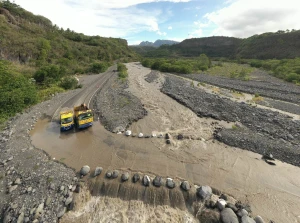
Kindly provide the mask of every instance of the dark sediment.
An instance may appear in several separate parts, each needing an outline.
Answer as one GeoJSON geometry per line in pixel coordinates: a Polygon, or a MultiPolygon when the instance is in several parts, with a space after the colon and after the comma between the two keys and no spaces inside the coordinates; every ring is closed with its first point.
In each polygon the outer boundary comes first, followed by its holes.
{"type": "Polygon", "coordinates": [[[277,109],[291,113],[300,115],[300,105],[293,104],[288,102],[280,101],[267,98],[265,98],[261,101],[257,101],[256,103],[261,105],[277,109]]]}
{"type": "Polygon", "coordinates": [[[230,89],[234,89],[242,92],[254,94],[257,93],[262,96],[266,96],[267,97],[295,103],[300,105],[300,87],[294,84],[288,83],[276,78],[269,75],[265,71],[257,70],[250,75],[256,77],[251,80],[245,81],[218,76],[214,76],[205,74],[195,74],[179,75],[196,81],[203,82],[214,85],[224,88],[230,89]]]}
{"type": "Polygon", "coordinates": [[[265,152],[271,152],[276,159],[298,166],[300,166],[300,122],[293,120],[287,116],[273,111],[253,107],[249,105],[235,102],[220,97],[216,95],[210,94],[198,88],[192,87],[190,83],[179,78],[173,77],[167,77],[165,82],[162,88],[162,92],[166,94],[192,110],[200,117],[210,117],[219,120],[242,123],[243,127],[235,127],[234,130],[223,129],[220,133],[216,135],[219,140],[227,144],[262,154],[265,152]]]}
{"type": "Polygon", "coordinates": [[[120,131],[124,131],[130,124],[144,117],[147,113],[143,106],[138,98],[125,90],[128,86],[128,82],[120,79],[116,75],[110,79],[104,86],[96,95],[93,101],[93,106],[96,112],[96,119],[98,116],[101,122],[107,130],[114,132],[120,131]]]}
{"type": "Polygon", "coordinates": [[[151,83],[158,79],[159,75],[158,77],[158,71],[153,71],[153,70],[147,75],[146,76],[145,80],[150,83],[151,83]]]}

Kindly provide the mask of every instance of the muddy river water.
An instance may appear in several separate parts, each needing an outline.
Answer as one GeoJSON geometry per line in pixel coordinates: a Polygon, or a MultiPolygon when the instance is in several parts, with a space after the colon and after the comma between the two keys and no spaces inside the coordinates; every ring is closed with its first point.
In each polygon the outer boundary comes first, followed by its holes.
{"type": "MultiPolygon", "coordinates": [[[[276,166],[271,166],[261,160],[261,155],[240,149],[227,146],[212,139],[213,128],[212,124],[215,120],[198,117],[188,109],[160,92],[159,87],[163,80],[163,76],[153,83],[145,82],[145,76],[151,71],[136,64],[128,64],[130,86],[128,90],[140,99],[148,111],[148,116],[129,127],[136,133],[142,132],[145,134],[169,132],[174,138],[169,146],[162,138],[135,138],[111,133],[104,129],[99,121],[95,121],[92,128],[76,132],[60,133],[59,124],[45,119],[39,120],[31,134],[32,143],[37,147],[43,149],[54,158],[78,170],[84,165],[88,165],[93,169],[97,166],[102,166],[104,170],[113,169],[136,171],[156,174],[161,176],[187,180],[200,185],[209,185],[233,196],[239,200],[250,203],[254,215],[260,215],[266,220],[272,219],[276,222],[300,222],[300,168],[276,160],[276,166]],[[190,139],[176,140],[175,136],[179,133],[190,136],[190,139]]],[[[108,202],[100,198],[92,198],[81,211],[87,213],[92,210],[102,210],[102,215],[93,216],[90,214],[89,221],[94,222],[104,222],[105,211],[101,205],[108,202]]],[[[164,214],[169,211],[163,208],[154,209],[137,203],[135,207],[145,214],[147,209],[149,213],[159,212],[164,214]]],[[[110,209],[120,210],[120,202],[124,202],[122,206],[126,211],[130,210],[129,203],[125,201],[117,201],[113,198],[110,209]]],[[[186,217],[186,222],[192,222],[186,214],[178,212],[182,219],[186,217]]],[[[227,127],[233,124],[221,122],[217,124],[227,127]]],[[[131,222],[127,220],[121,222],[131,222]]]]}

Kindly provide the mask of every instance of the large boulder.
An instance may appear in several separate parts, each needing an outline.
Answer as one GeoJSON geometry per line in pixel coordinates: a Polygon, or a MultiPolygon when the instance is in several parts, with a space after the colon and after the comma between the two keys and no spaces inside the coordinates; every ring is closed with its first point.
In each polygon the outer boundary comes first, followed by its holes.
{"type": "Polygon", "coordinates": [[[241,223],[257,223],[254,221],[255,220],[246,215],[244,215],[241,219],[241,223]]]}
{"type": "Polygon", "coordinates": [[[173,179],[169,178],[167,178],[166,185],[168,188],[173,189],[175,187],[175,183],[174,183],[173,179]]]}
{"type": "Polygon", "coordinates": [[[143,133],[139,133],[138,136],[138,138],[143,138],[144,134],[143,136],[143,133]]]}
{"type": "Polygon", "coordinates": [[[80,174],[84,176],[88,174],[90,171],[90,167],[87,165],[86,165],[82,167],[80,171],[80,174]]]}
{"type": "Polygon", "coordinates": [[[140,180],[140,178],[139,174],[135,173],[132,179],[133,183],[135,183],[140,180]]]}
{"type": "Polygon", "coordinates": [[[112,172],[111,171],[107,171],[106,173],[106,177],[109,178],[113,177],[112,176],[112,172]]]}
{"type": "Polygon", "coordinates": [[[248,214],[248,212],[244,209],[239,209],[237,213],[238,216],[241,217],[249,215],[248,214]]]}
{"type": "Polygon", "coordinates": [[[265,223],[265,222],[262,218],[262,217],[258,215],[258,217],[257,215],[254,219],[256,223],[265,223]]]}
{"type": "Polygon", "coordinates": [[[125,133],[126,136],[130,136],[132,133],[132,131],[131,130],[127,130],[125,133]]]}
{"type": "Polygon", "coordinates": [[[221,212],[221,219],[223,223],[239,223],[238,218],[235,213],[234,213],[232,209],[228,208],[224,208],[221,212]]]}
{"type": "Polygon", "coordinates": [[[94,174],[94,178],[95,177],[101,174],[101,173],[103,169],[102,167],[96,167],[94,174]]]}
{"type": "Polygon", "coordinates": [[[190,190],[191,187],[188,181],[183,181],[180,186],[181,186],[182,189],[186,191],[190,190]]]}
{"type": "Polygon", "coordinates": [[[112,174],[112,178],[114,179],[118,177],[119,173],[117,170],[114,170],[112,174]]]}
{"type": "Polygon", "coordinates": [[[212,190],[211,187],[207,186],[202,186],[198,188],[197,191],[197,196],[204,200],[208,199],[210,198],[212,194],[212,190]]]}
{"type": "Polygon", "coordinates": [[[160,176],[156,176],[153,181],[153,185],[157,187],[160,187],[162,184],[162,178],[160,176]]]}
{"type": "Polygon", "coordinates": [[[218,209],[221,211],[224,209],[227,203],[224,199],[218,199],[217,204],[218,209]]]}
{"type": "Polygon", "coordinates": [[[126,172],[122,174],[121,179],[123,182],[128,181],[129,177],[129,173],[127,172],[126,172]]]}
{"type": "Polygon", "coordinates": [[[230,208],[235,212],[239,211],[238,210],[238,209],[235,205],[231,203],[227,203],[226,207],[229,208],[230,208]]]}
{"type": "Polygon", "coordinates": [[[145,186],[149,186],[150,185],[150,181],[151,181],[149,176],[147,175],[146,174],[143,178],[143,185],[145,186]]]}

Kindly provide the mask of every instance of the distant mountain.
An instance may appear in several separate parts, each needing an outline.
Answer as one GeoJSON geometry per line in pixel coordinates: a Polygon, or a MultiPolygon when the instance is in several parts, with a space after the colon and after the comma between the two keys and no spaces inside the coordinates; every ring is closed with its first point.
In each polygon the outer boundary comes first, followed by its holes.
{"type": "Polygon", "coordinates": [[[162,45],[171,45],[179,43],[179,42],[171,40],[157,40],[153,43],[154,42],[144,41],[139,44],[139,46],[147,46],[160,47],[162,45]]]}

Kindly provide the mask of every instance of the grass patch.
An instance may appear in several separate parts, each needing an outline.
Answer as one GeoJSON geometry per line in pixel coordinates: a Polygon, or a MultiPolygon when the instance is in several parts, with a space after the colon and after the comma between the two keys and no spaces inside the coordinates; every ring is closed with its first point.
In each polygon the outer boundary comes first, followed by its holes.
{"type": "Polygon", "coordinates": [[[223,64],[222,62],[222,66],[220,66],[217,64],[210,68],[208,70],[204,72],[205,74],[221,76],[233,78],[236,78],[244,80],[250,80],[249,74],[250,75],[255,69],[251,67],[250,67],[240,64],[224,62],[223,64]]]}
{"type": "Polygon", "coordinates": [[[235,125],[232,125],[232,130],[237,130],[239,128],[235,125]]]}
{"type": "Polygon", "coordinates": [[[256,103],[257,102],[263,101],[265,99],[263,97],[259,96],[256,97],[256,96],[252,98],[252,101],[256,103]]]}

